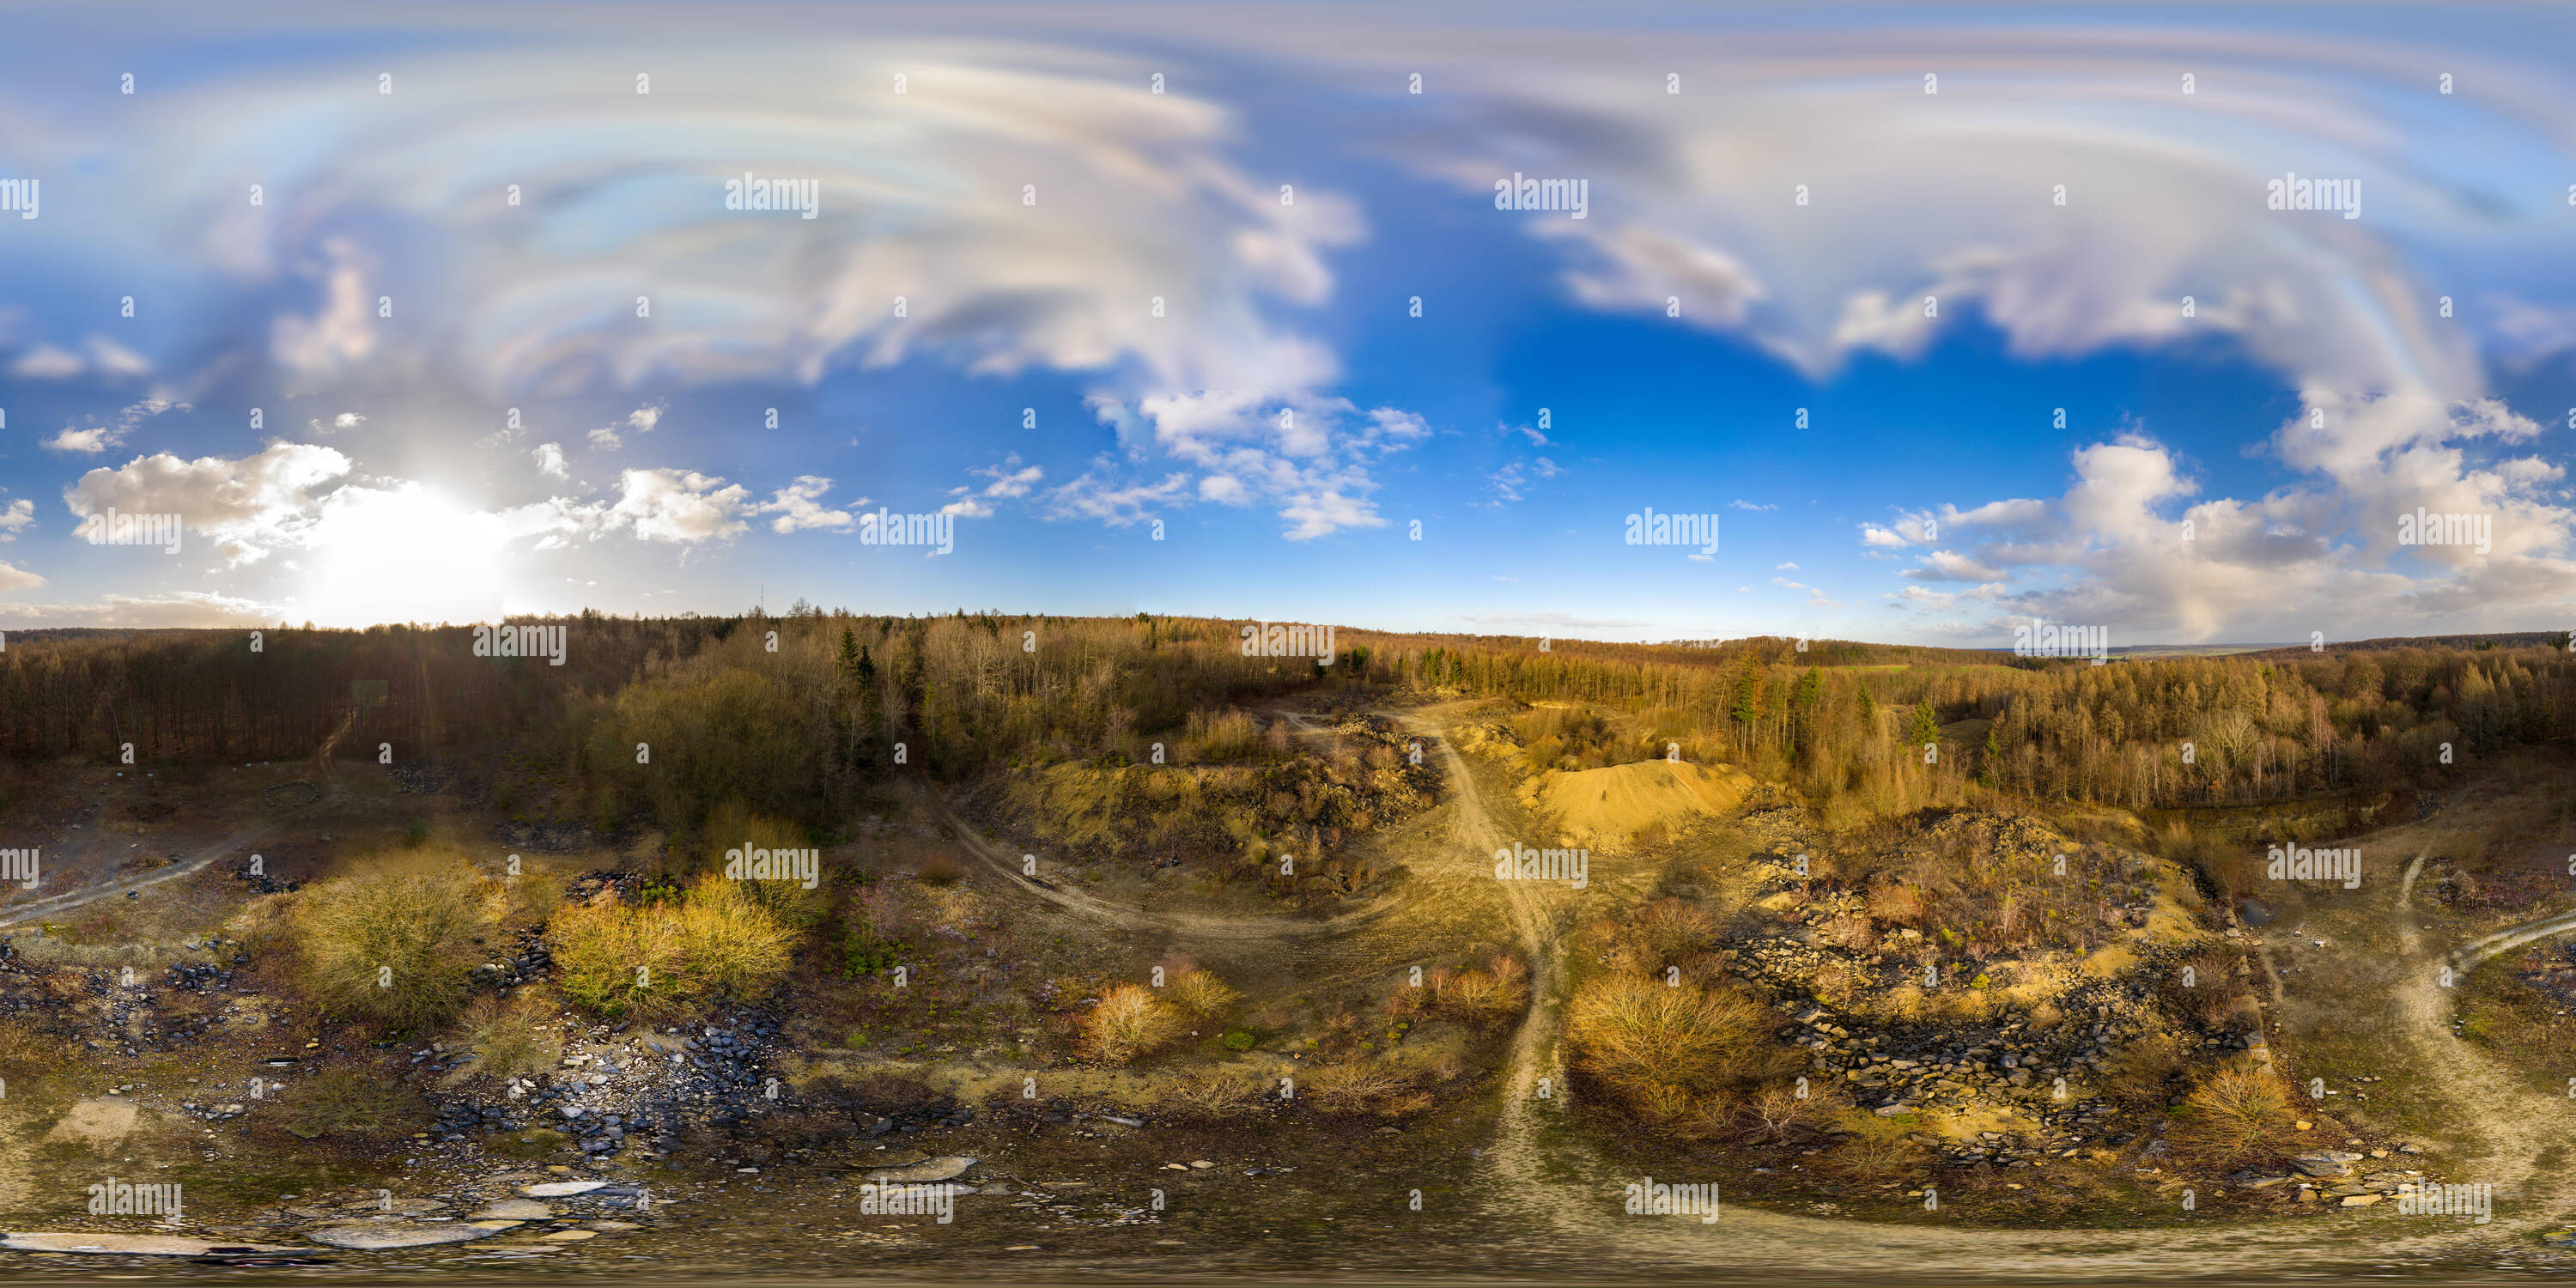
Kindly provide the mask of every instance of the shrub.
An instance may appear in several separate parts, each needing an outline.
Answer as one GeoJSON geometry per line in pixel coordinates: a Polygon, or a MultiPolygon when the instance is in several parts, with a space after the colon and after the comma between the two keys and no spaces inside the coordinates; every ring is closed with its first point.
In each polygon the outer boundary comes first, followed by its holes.
{"type": "Polygon", "coordinates": [[[1850,1183],[1879,1184],[1908,1178],[1929,1166],[1930,1156],[1922,1146],[1911,1139],[1903,1125],[1870,1116],[1855,1120],[1856,1131],[1822,1157],[1825,1172],[1850,1183]]]}
{"type": "Polygon", "coordinates": [[[1168,1044],[1181,1032],[1182,1018],[1174,1008],[1156,999],[1149,989],[1130,984],[1113,987],[1082,1020],[1078,1052],[1084,1058],[1098,1063],[1121,1064],[1168,1044]]]}
{"type": "Polygon", "coordinates": [[[559,985],[570,1002],[608,1017],[634,1011],[651,1016],[680,1015],[715,999],[745,1000],[768,990],[786,971],[794,935],[736,883],[710,873],[691,887],[683,901],[629,907],[609,901],[576,908],[558,917],[552,926],[559,985]]]}
{"type": "Polygon", "coordinates": [[[298,947],[298,985],[327,1011],[358,1015],[406,1028],[441,1023],[460,1011],[472,994],[469,971],[479,957],[478,942],[492,920],[490,902],[482,882],[465,872],[442,872],[347,878],[305,892],[289,911],[289,929],[298,947]]]}
{"type": "Polygon", "coordinates": [[[2186,1100],[2183,1113],[2168,1131],[2168,1139],[2177,1155],[2212,1166],[2232,1166],[2276,1153],[2279,1141],[2293,1133],[2297,1121],[2288,1090],[2276,1075],[2242,1066],[2220,1070],[2199,1085],[2186,1100]]]}
{"type": "Polygon", "coordinates": [[[1240,996],[1238,992],[1212,974],[1202,969],[1190,969],[1169,981],[1170,1002],[1193,1020],[1210,1020],[1222,1015],[1230,1009],[1240,996]]]}
{"type": "Polygon", "coordinates": [[[418,1094],[381,1070],[340,1065],[291,1086],[291,1098],[283,1118],[288,1132],[307,1140],[329,1135],[368,1136],[402,1134],[424,1124],[429,1116],[418,1094]]]}
{"type": "Polygon", "coordinates": [[[1168,1116],[1188,1122],[1211,1123],[1248,1115],[1258,1108],[1264,1089],[1258,1082],[1236,1077],[1191,1075],[1176,1080],[1163,1094],[1162,1109],[1168,1116]]]}
{"type": "Polygon", "coordinates": [[[537,1029],[538,1012],[529,1005],[509,1005],[489,997],[477,1000],[462,1019],[463,1043],[474,1053],[469,1073],[499,1079],[532,1076],[554,1067],[560,1055],[560,1043],[537,1029]]]}
{"type": "Polygon", "coordinates": [[[1510,955],[1497,955],[1489,962],[1489,969],[1473,969],[1437,981],[1437,1005],[1446,1013],[1463,1022],[1487,1029],[1522,1013],[1527,1006],[1526,965],[1510,955]]]}
{"type": "Polygon", "coordinates": [[[1748,1142],[1786,1144],[1821,1134],[1835,1107],[1821,1092],[1802,1095],[1792,1086],[1775,1084],[1742,1101],[1738,1112],[1744,1137],[1748,1142]]]}
{"type": "Polygon", "coordinates": [[[961,869],[955,857],[946,851],[939,851],[931,854],[921,861],[916,870],[916,880],[925,885],[933,887],[945,887],[953,884],[961,878],[961,869]]]}
{"type": "Polygon", "coordinates": [[[1383,1064],[1365,1061],[1323,1065],[1312,1070],[1297,1090],[1323,1113],[1338,1115],[1373,1114],[1381,1116],[1398,1116],[1419,1112],[1432,1106],[1432,1097],[1415,1087],[1412,1078],[1383,1064]]]}
{"type": "Polygon", "coordinates": [[[1767,1040],[1777,1020],[1768,1009],[1732,989],[1710,989],[1687,983],[1676,986],[1639,976],[1611,975],[1592,979],[1577,992],[1570,1009],[1567,1032],[1580,1069],[1601,1082],[1616,1097],[1653,1121],[1682,1118],[1694,1103],[1744,1082],[1759,1080],[1796,1059],[1792,1053],[1771,1047],[1767,1040]]]}
{"type": "MultiPolygon", "coordinates": [[[[724,876],[736,853],[751,850],[785,851],[812,848],[801,829],[773,817],[754,814],[735,802],[729,802],[712,813],[702,833],[701,854],[693,870],[724,876]]],[[[818,859],[816,887],[808,891],[800,878],[785,876],[762,879],[750,875],[747,855],[740,856],[746,860],[732,884],[786,926],[800,932],[810,929],[828,914],[831,894],[826,890],[818,859]]]]}

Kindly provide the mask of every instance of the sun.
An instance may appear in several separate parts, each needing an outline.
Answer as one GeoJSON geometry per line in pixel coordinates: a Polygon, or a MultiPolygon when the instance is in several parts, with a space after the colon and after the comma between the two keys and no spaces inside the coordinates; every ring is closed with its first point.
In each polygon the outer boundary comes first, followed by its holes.
{"type": "Polygon", "coordinates": [[[505,600],[503,554],[508,532],[500,516],[470,508],[414,483],[391,489],[356,486],[341,489],[326,500],[304,543],[313,560],[304,594],[295,601],[316,625],[358,627],[393,622],[474,622],[498,620],[505,600]]]}

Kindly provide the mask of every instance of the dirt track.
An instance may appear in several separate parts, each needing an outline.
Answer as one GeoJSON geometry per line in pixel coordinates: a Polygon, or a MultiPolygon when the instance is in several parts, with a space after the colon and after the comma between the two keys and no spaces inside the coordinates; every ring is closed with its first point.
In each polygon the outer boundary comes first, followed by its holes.
{"type": "MultiPolygon", "coordinates": [[[[1500,914],[1531,965],[1532,1004],[1512,1043],[1504,1102],[1478,1164],[1486,1217],[1504,1220],[1560,1253],[1593,1249],[1607,1262],[1786,1276],[2027,1278],[2204,1275],[2273,1276],[2310,1269],[2327,1273],[2406,1262],[2483,1264],[2502,1246],[2529,1253],[2531,1232],[2554,1226],[2574,1186],[2538,1161],[2576,1122],[2565,1103],[2534,1099],[2452,1035],[2439,973],[2446,956],[2466,964],[2539,936],[2576,928],[2576,914],[2542,919],[2447,952],[2424,944],[2410,902],[2412,876],[2355,916],[2386,919],[2397,930],[2399,992],[2386,1000],[2406,1042],[2436,1071],[2433,1093],[2452,1099],[2487,1130],[2475,1175],[2436,1163],[2442,1179],[2494,1181],[2497,1200],[2493,1225],[2397,1215],[2394,1204],[2257,1222],[2214,1221],[2204,1228],[2018,1230],[1856,1222],[1728,1205],[1716,1224],[1624,1215],[1620,1176],[1567,1120],[1563,1032],[1567,990],[1560,940],[1586,895],[1558,884],[1494,880],[1490,857],[1510,832],[1487,806],[1472,768],[1447,740],[1443,709],[1391,714],[1435,748],[1452,789],[1431,826],[1421,829],[1403,894],[1325,922],[1249,924],[1242,920],[1140,912],[1067,889],[1044,890],[1021,878],[1016,860],[959,823],[956,830],[978,861],[1039,902],[1094,929],[1121,927],[1224,948],[1294,947],[1306,958],[1347,932],[1364,941],[1432,916],[1447,921],[1500,914]]],[[[1390,959],[1386,946],[1347,944],[1334,951],[1378,964],[1390,959]]],[[[1592,895],[1616,888],[1595,878],[1592,895]]]]}

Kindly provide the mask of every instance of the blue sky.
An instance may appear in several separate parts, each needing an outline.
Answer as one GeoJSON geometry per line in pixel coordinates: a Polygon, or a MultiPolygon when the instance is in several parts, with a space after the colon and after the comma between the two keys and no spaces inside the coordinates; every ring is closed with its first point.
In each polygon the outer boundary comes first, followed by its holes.
{"type": "Polygon", "coordinates": [[[2116,644],[2566,628],[2576,617],[2576,520],[2564,471],[2576,416],[2576,89],[2562,69],[2569,23],[2523,10],[2087,10],[1692,10],[1214,6],[1017,10],[539,5],[368,10],[278,4],[135,23],[37,7],[0,55],[0,181],[36,181],[37,217],[0,213],[0,627],[481,620],[506,611],[722,612],[802,598],[867,611],[1171,612],[1447,631],[1657,639],[1773,633],[1995,645],[2032,618],[2105,627],[2116,644]],[[948,553],[863,545],[858,513],[947,513],[948,553]],[[1584,211],[1496,210],[1492,184],[1513,174],[1584,181],[1584,211]],[[1627,545],[1628,515],[1714,514],[1720,547],[1627,545]],[[181,517],[181,551],[90,542],[108,510],[181,517]],[[2268,208],[2267,183],[2293,176],[2351,181],[2356,213],[2268,208]],[[2397,522],[2418,509],[2485,520],[2475,545],[2406,545],[2397,522]],[[726,180],[794,180],[815,211],[726,209],[726,180]]]}

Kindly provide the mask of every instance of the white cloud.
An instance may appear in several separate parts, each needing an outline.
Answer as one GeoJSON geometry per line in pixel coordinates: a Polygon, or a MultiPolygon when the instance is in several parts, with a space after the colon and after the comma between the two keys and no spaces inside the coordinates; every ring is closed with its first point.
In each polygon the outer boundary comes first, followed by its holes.
{"type": "Polygon", "coordinates": [[[121,441],[121,436],[107,426],[78,429],[67,426],[40,445],[50,451],[93,455],[102,453],[121,441]]]}
{"type": "Polygon", "coordinates": [[[568,479],[568,468],[565,455],[559,443],[546,441],[533,449],[531,454],[541,474],[559,480],[568,479]]]}
{"type": "Polygon", "coordinates": [[[68,380],[87,375],[120,379],[139,377],[152,371],[151,363],[111,338],[93,333],[84,339],[81,353],[44,343],[20,353],[8,366],[8,374],[15,378],[29,380],[68,380]]]}
{"type": "Polygon", "coordinates": [[[1778,510],[1777,504],[1761,504],[1749,503],[1739,498],[1730,502],[1731,507],[1742,510],[1758,512],[1778,510]]]}
{"type": "Polygon", "coordinates": [[[2006,579],[2006,574],[1996,569],[1979,564],[1972,559],[1949,550],[1938,550],[1926,554],[1916,568],[1905,570],[1901,575],[1916,581],[1946,581],[1980,583],[2000,581],[2006,579]]]}
{"type": "Polygon", "coordinates": [[[377,300],[369,295],[359,244],[344,235],[325,240],[319,252],[325,262],[305,265],[302,275],[322,282],[324,299],[312,317],[283,316],[273,323],[269,357],[281,367],[308,378],[335,376],[367,360],[376,351],[377,300]]]}
{"type": "Polygon", "coordinates": [[[676,469],[627,469],[620,474],[621,498],[603,515],[608,528],[628,530],[641,540],[688,544],[730,537],[743,531],[747,525],[741,518],[749,496],[741,485],[724,485],[724,479],[676,469]]]}
{"type": "Polygon", "coordinates": [[[78,354],[47,344],[41,344],[18,355],[7,369],[13,378],[35,380],[56,380],[74,378],[87,370],[87,365],[78,354]]]}
{"type": "Polygon", "coordinates": [[[1936,550],[1903,575],[1918,581],[1978,581],[1956,601],[1908,586],[1902,602],[1937,611],[1995,608],[2060,621],[2109,625],[2132,640],[2291,639],[2322,630],[2329,638],[2503,629],[2576,606],[2576,517],[2557,492],[2565,471],[2555,462],[2509,452],[2538,438],[2541,427],[2491,401],[2311,394],[2271,439],[2272,450],[2300,477],[2258,499],[2197,498],[2201,490],[2167,446],[2133,433],[2073,451],[2074,482],[2053,502],[2019,498],[1937,515],[1946,535],[1974,540],[1973,553],[1936,550]],[[2401,545],[2397,522],[2418,509],[2489,517],[2490,547],[2401,545]],[[2002,584],[2014,569],[2056,569],[2062,584],[2010,594],[2002,584]]]}
{"type": "Polygon", "coordinates": [[[156,397],[145,399],[122,408],[109,424],[75,428],[70,424],[40,445],[49,450],[67,453],[96,455],[123,444],[132,431],[145,420],[175,408],[182,411],[194,410],[191,404],[156,397]]]}
{"type": "Polygon", "coordinates": [[[1879,525],[1866,523],[1861,526],[1863,544],[1867,547],[1879,549],[1901,549],[1909,544],[1906,538],[1887,528],[1879,525]]]}
{"type": "Polygon", "coordinates": [[[0,542],[14,541],[20,531],[31,526],[34,521],[34,503],[30,500],[21,497],[0,510],[0,542]]]}
{"type": "MultiPolygon", "coordinates": [[[[1387,406],[1363,411],[1346,399],[1304,391],[1221,390],[1145,397],[1132,405],[1102,394],[1088,400],[1101,422],[1111,426],[1134,460],[1160,455],[1222,481],[1198,489],[1204,498],[1228,504],[1265,504],[1278,509],[1288,540],[1307,540],[1349,528],[1386,526],[1367,495],[1377,489],[1370,466],[1430,436],[1420,416],[1387,406]]],[[[1186,472],[1177,486],[1154,485],[1148,494],[1114,482],[1114,468],[1103,464],[1050,493],[1049,517],[1085,515],[1096,509],[1121,516],[1111,522],[1132,522],[1144,512],[1132,503],[1150,494],[1155,505],[1175,504],[1191,490],[1186,472]],[[1129,504],[1090,505],[1083,495],[1096,491],[1125,496],[1129,504]]]]}
{"type": "MultiPolygon", "coordinates": [[[[36,629],[52,627],[130,628],[200,628],[218,626],[255,626],[292,617],[283,605],[209,592],[181,591],[153,597],[108,593],[95,604],[0,604],[0,629],[36,629]]],[[[0,584],[5,584],[5,574],[0,574],[0,584]]]]}
{"type": "Polygon", "coordinates": [[[1800,569],[1800,565],[1794,562],[1784,562],[1774,566],[1776,571],[1794,571],[1800,569]]]}
{"type": "Polygon", "coordinates": [[[74,532],[85,535],[109,507],[126,514],[177,514],[185,526],[214,541],[228,562],[236,565],[258,561],[279,547],[295,544],[314,518],[314,490],[350,474],[351,460],[334,449],[279,441],[258,454],[234,460],[206,456],[190,461],[165,453],[136,458],[123,467],[91,469],[63,493],[66,505],[85,521],[74,532]]]}
{"type": "Polygon", "coordinates": [[[802,474],[790,486],[776,491],[770,501],[753,508],[753,512],[778,514],[769,526],[774,532],[785,533],[806,529],[850,529],[857,521],[851,513],[822,506],[819,498],[830,488],[832,479],[802,474]]]}
{"type": "Polygon", "coordinates": [[[614,451],[622,448],[624,442],[614,428],[604,427],[589,431],[588,440],[593,450],[614,451]]]}
{"type": "MultiPolygon", "coordinates": [[[[0,595],[47,584],[44,578],[32,572],[17,568],[5,561],[0,561],[0,595]]],[[[9,606],[14,611],[18,606],[9,606]]]]}
{"type": "Polygon", "coordinates": [[[1075,479],[1046,493],[1044,517],[1057,520],[1086,519],[1124,527],[1153,518],[1163,509],[1186,503],[1192,487],[1187,473],[1172,471],[1156,482],[1117,482],[1118,466],[1104,459],[1075,479]]]}

